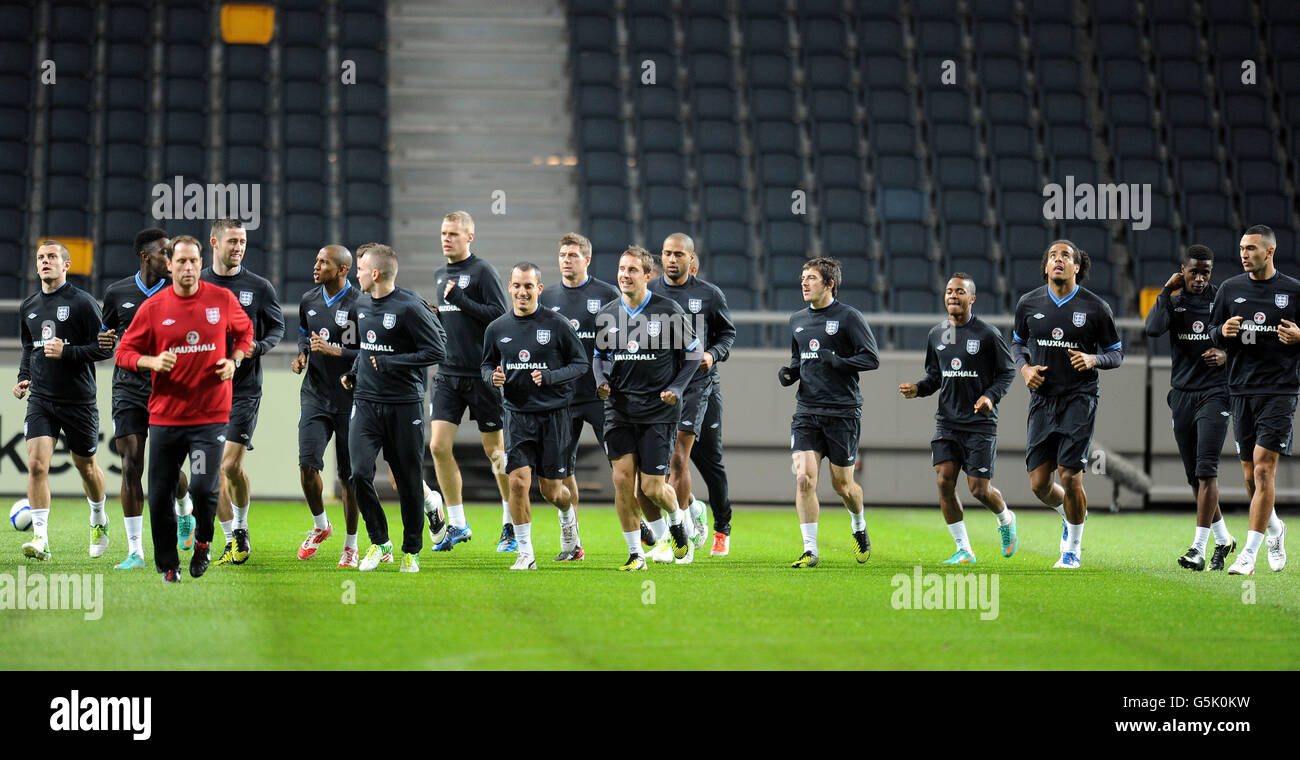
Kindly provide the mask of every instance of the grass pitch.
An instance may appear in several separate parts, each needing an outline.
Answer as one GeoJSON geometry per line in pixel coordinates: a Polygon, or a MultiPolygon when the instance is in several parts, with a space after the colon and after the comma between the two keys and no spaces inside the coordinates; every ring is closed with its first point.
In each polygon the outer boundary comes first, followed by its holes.
{"type": "MultiPolygon", "coordinates": [[[[146,570],[114,571],[126,548],[117,500],[110,501],[112,547],[101,560],[88,558],[85,501],[64,500],[52,512],[53,560],[40,564],[21,557],[20,545],[31,533],[0,532],[0,572],[103,573],[103,618],[88,622],[79,611],[0,609],[1,669],[960,669],[1296,669],[1300,661],[1300,543],[1291,547],[1291,567],[1270,573],[1263,550],[1252,578],[1184,571],[1175,564],[1194,532],[1192,515],[1092,513],[1085,533],[1084,567],[1077,571],[1053,570],[1061,528],[1055,513],[1027,508],[1019,512],[1020,547],[1011,559],[1001,557],[994,518],[985,511],[968,510],[967,522],[979,564],[955,568],[938,564],[954,550],[937,509],[867,509],[874,554],[865,566],[853,561],[848,517],[839,506],[822,510],[820,567],[805,571],[787,567],[802,549],[794,510],[736,510],[731,557],[713,558],[700,551],[693,566],[652,565],[647,573],[616,573],[627,552],[612,508],[594,505],[579,507],[585,562],[552,563],[559,544],[559,524],[550,506],[535,509],[533,533],[539,572],[508,572],[514,555],[494,552],[501,511],[494,506],[467,509],[475,539],[449,553],[422,552],[419,575],[398,574],[396,563],[366,574],[335,568],[342,545],[341,507],[328,507],[337,531],[315,559],[299,562],[295,550],[312,522],[303,504],[255,504],[249,514],[254,551],[247,565],[215,567],[203,578],[165,587],[153,569],[146,516],[146,570]],[[997,576],[997,618],[988,621],[973,609],[898,609],[900,586],[911,583],[917,565],[922,573],[985,573],[997,576]]],[[[1244,543],[1246,519],[1240,512],[1228,518],[1235,536],[1244,543]]],[[[400,516],[389,508],[390,529],[399,536],[400,516]]]]}

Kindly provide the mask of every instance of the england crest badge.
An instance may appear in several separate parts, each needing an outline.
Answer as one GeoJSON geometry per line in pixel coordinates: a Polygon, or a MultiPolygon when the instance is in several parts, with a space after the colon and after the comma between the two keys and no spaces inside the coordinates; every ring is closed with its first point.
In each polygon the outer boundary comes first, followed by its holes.
{"type": "Polygon", "coordinates": [[[219,307],[214,307],[205,309],[205,314],[207,322],[214,325],[219,323],[220,319],[220,311],[219,307]]]}
{"type": "Polygon", "coordinates": [[[980,341],[977,339],[968,339],[966,343],[966,350],[968,354],[973,355],[978,353],[980,346],[980,341]]]}
{"type": "Polygon", "coordinates": [[[70,315],[70,307],[65,305],[63,306],[58,306],[57,309],[56,316],[58,321],[66,321],[70,315]]]}
{"type": "Polygon", "coordinates": [[[702,299],[692,298],[688,300],[688,309],[693,313],[699,313],[702,307],[702,299]]]}
{"type": "Polygon", "coordinates": [[[470,283],[471,276],[467,274],[463,274],[458,276],[458,286],[463,289],[467,288],[470,283]]]}
{"type": "Polygon", "coordinates": [[[838,332],[839,324],[838,320],[830,320],[826,322],[825,329],[827,335],[833,335],[838,332]]]}
{"type": "Polygon", "coordinates": [[[335,317],[335,324],[341,327],[346,325],[348,320],[348,312],[345,310],[336,310],[335,317]]]}
{"type": "Polygon", "coordinates": [[[251,305],[253,300],[253,293],[250,291],[240,291],[239,296],[239,301],[242,306],[246,307],[251,305]]]}
{"type": "Polygon", "coordinates": [[[647,321],[646,328],[647,333],[651,338],[660,336],[662,325],[660,321],[656,320],[654,321],[647,321]]]}
{"type": "Polygon", "coordinates": [[[595,314],[601,309],[601,302],[597,299],[587,299],[586,304],[587,309],[591,314],[595,314]]]}
{"type": "Polygon", "coordinates": [[[548,329],[538,329],[536,332],[536,339],[538,344],[543,346],[548,344],[551,338],[551,331],[548,329]]]}
{"type": "Polygon", "coordinates": [[[1289,294],[1275,294],[1274,301],[1275,299],[1275,305],[1279,308],[1286,308],[1289,301],[1289,294]]]}
{"type": "Polygon", "coordinates": [[[1075,311],[1072,316],[1072,322],[1075,327],[1080,327],[1084,326],[1086,319],[1086,313],[1075,311]]]}
{"type": "Polygon", "coordinates": [[[391,313],[384,313],[382,323],[385,329],[392,329],[396,323],[396,315],[391,313]]]}

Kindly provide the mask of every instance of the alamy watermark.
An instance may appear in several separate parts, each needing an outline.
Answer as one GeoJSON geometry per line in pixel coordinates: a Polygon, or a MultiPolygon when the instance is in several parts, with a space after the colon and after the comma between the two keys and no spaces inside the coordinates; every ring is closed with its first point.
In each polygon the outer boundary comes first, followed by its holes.
{"type": "Polygon", "coordinates": [[[1132,221],[1134,230],[1147,230],[1151,227],[1152,189],[1151,184],[1109,184],[1075,183],[1074,177],[1069,175],[1064,186],[1058,183],[1047,184],[1043,189],[1043,214],[1045,219],[1057,221],[1068,220],[1117,220],[1132,221]]]}
{"type": "Polygon", "coordinates": [[[996,619],[999,615],[999,575],[995,573],[935,573],[923,574],[922,566],[914,566],[912,574],[900,573],[891,578],[891,586],[895,589],[891,596],[891,606],[897,610],[978,610],[980,619],[986,621],[996,619]]]}
{"type": "Polygon", "coordinates": [[[51,714],[49,722],[50,730],[55,732],[66,731],[130,731],[134,740],[147,741],[151,736],[151,697],[103,697],[81,696],[78,690],[71,690],[69,697],[57,697],[50,701],[51,714]]]}
{"type": "Polygon", "coordinates": [[[152,214],[155,220],[202,220],[228,218],[238,218],[246,230],[257,230],[260,226],[260,183],[185,183],[182,176],[176,175],[172,184],[160,183],[154,185],[151,192],[153,197],[152,214]]]}
{"type": "Polygon", "coordinates": [[[85,620],[93,621],[101,618],[103,613],[103,574],[62,574],[28,573],[25,566],[19,565],[16,574],[0,573],[0,610],[81,610],[85,620]]]}

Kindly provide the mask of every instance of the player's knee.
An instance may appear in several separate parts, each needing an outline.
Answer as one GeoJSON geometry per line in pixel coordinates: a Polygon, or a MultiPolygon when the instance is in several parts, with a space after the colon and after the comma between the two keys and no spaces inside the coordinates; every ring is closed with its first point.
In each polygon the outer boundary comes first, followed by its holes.
{"type": "Polygon", "coordinates": [[[512,471],[508,476],[508,483],[511,491],[517,493],[523,493],[528,491],[531,485],[531,472],[526,468],[522,468],[512,471]]]}
{"type": "Polygon", "coordinates": [[[817,481],[816,477],[804,472],[796,472],[796,487],[801,492],[808,493],[816,491],[817,481]]]}
{"type": "Polygon", "coordinates": [[[542,479],[539,485],[543,498],[552,503],[559,501],[565,489],[563,482],[561,481],[542,479]]]}
{"type": "Polygon", "coordinates": [[[983,501],[990,498],[990,487],[988,481],[983,479],[972,479],[969,483],[969,485],[972,496],[978,500],[983,501]]]}
{"type": "Polygon", "coordinates": [[[1082,471],[1069,469],[1064,469],[1059,472],[1063,488],[1068,489],[1082,488],[1082,471]]]}
{"type": "Polygon", "coordinates": [[[837,478],[832,478],[832,488],[837,495],[841,497],[847,497],[854,494],[856,484],[850,477],[842,480],[837,478]]]}
{"type": "Polygon", "coordinates": [[[319,474],[318,469],[306,464],[299,464],[300,480],[304,486],[314,481],[319,474]]]}
{"type": "Polygon", "coordinates": [[[941,493],[946,494],[951,494],[955,492],[957,481],[955,475],[943,474],[939,474],[936,479],[937,485],[941,493]]]}
{"type": "Polygon", "coordinates": [[[49,471],[49,462],[36,457],[30,457],[28,463],[28,471],[31,476],[38,478],[43,478],[48,477],[49,471]]]}
{"type": "Polygon", "coordinates": [[[440,458],[450,457],[452,453],[454,440],[450,439],[434,438],[430,444],[430,449],[433,456],[440,458]]]}

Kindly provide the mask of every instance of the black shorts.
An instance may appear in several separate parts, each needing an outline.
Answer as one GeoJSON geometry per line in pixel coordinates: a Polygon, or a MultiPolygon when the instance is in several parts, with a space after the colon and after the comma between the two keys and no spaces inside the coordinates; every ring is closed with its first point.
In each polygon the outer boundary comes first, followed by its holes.
{"type": "Polygon", "coordinates": [[[666,476],[675,445],[677,422],[643,423],[622,422],[606,420],[604,432],[604,444],[607,457],[612,461],[628,454],[635,454],[637,461],[638,470],[644,474],[666,476]]]}
{"type": "Polygon", "coordinates": [[[324,466],[324,452],[332,436],[334,440],[337,474],[342,481],[351,480],[351,463],[348,443],[350,410],[342,412],[331,412],[309,404],[302,404],[299,423],[299,464],[321,472],[324,466]]]}
{"type": "Polygon", "coordinates": [[[1259,446],[1286,456],[1291,455],[1294,416],[1298,398],[1293,395],[1231,396],[1231,412],[1238,453],[1241,461],[1253,461],[1253,448],[1259,446]]]}
{"type": "Polygon", "coordinates": [[[604,401],[596,401],[569,407],[569,438],[566,454],[567,472],[569,476],[575,474],[580,437],[584,421],[590,425],[600,446],[604,448],[604,401]]]}
{"type": "Polygon", "coordinates": [[[95,453],[98,445],[99,425],[98,411],[95,404],[76,404],[58,403],[30,395],[24,425],[24,436],[29,439],[48,436],[57,439],[62,431],[66,438],[68,449],[79,457],[89,457],[95,453]]]}
{"type": "Polygon", "coordinates": [[[148,435],[149,422],[148,399],[140,399],[115,394],[112,399],[112,419],[114,427],[114,438],[121,438],[138,434],[148,435]]]}
{"type": "Polygon", "coordinates": [[[1216,478],[1223,444],[1226,437],[1230,415],[1230,398],[1226,390],[1220,388],[1198,391],[1185,391],[1171,389],[1166,399],[1171,410],[1173,432],[1185,470],[1188,483],[1195,487],[1199,478],[1216,478]]]}
{"type": "Polygon", "coordinates": [[[1086,394],[1055,396],[1032,393],[1028,414],[1028,429],[1026,459],[1027,472],[1047,463],[1060,467],[1082,470],[1086,468],[1098,404],[1098,397],[1086,394]]]}
{"type": "Polygon", "coordinates": [[[682,403],[681,417],[678,426],[679,431],[698,436],[703,425],[708,406],[708,401],[712,394],[714,385],[712,375],[706,375],[704,380],[693,381],[687,386],[682,403]]]}
{"type": "Polygon", "coordinates": [[[931,441],[932,465],[948,462],[956,462],[969,477],[992,479],[996,457],[997,438],[995,434],[955,430],[938,426],[931,441]]]}
{"type": "Polygon", "coordinates": [[[434,421],[444,421],[459,425],[467,406],[470,412],[470,418],[476,421],[480,432],[493,432],[501,430],[503,425],[503,404],[500,392],[478,377],[444,375],[439,372],[434,378],[430,393],[430,418],[434,421]]]}
{"type": "Polygon", "coordinates": [[[505,423],[506,473],[525,467],[532,467],[541,478],[561,480],[568,476],[571,471],[568,459],[570,429],[568,408],[553,411],[534,413],[505,411],[505,423]]]}
{"type": "Polygon", "coordinates": [[[260,405],[260,396],[255,397],[238,397],[233,399],[229,421],[225,431],[225,442],[232,442],[244,445],[249,451],[253,450],[252,439],[257,424],[260,405]]]}
{"type": "Polygon", "coordinates": [[[860,434],[860,419],[856,418],[797,413],[792,417],[791,430],[791,452],[812,451],[820,453],[830,460],[831,464],[841,467],[853,466],[857,460],[860,434]]]}

